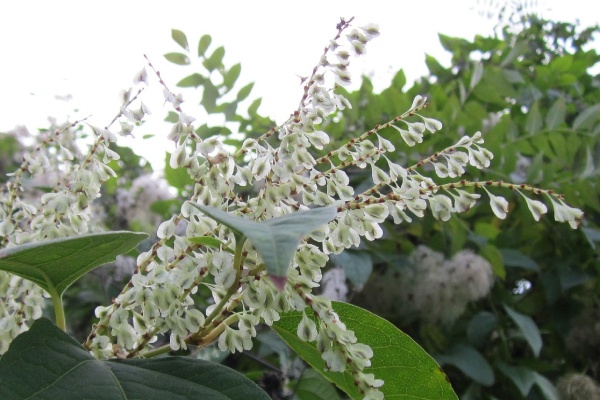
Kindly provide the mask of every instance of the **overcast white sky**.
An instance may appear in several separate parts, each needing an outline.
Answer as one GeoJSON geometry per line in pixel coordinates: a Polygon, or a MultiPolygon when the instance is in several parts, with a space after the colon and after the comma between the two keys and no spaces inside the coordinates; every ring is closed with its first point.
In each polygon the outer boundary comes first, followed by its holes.
{"type": "MultiPolygon", "coordinates": [[[[178,49],[170,36],[171,27],[185,31],[193,50],[200,36],[208,32],[213,38],[213,45],[225,45],[225,64],[243,63],[240,82],[256,82],[252,97],[263,96],[262,112],[282,122],[298,103],[300,90],[298,75],[307,75],[318,59],[323,47],[333,35],[339,18],[355,16],[356,26],[372,22],[380,24],[381,36],[368,45],[366,57],[355,68],[355,76],[363,72],[374,75],[375,88],[384,88],[390,81],[391,73],[403,67],[411,81],[425,72],[425,52],[443,58],[444,54],[437,37],[438,33],[472,39],[474,35],[490,33],[494,22],[480,17],[471,9],[478,6],[476,0],[435,1],[423,0],[413,2],[372,0],[316,1],[200,1],[172,0],[168,2],[130,0],[126,1],[105,0],[100,2],[55,0],[51,1],[3,1],[0,7],[0,131],[10,130],[17,125],[26,125],[30,130],[47,125],[47,116],[63,118],[74,115],[76,107],[82,115],[92,115],[89,122],[102,127],[110,121],[119,108],[118,92],[130,86],[133,75],[146,64],[142,54],[147,54],[173,88],[176,81],[194,71],[171,65],[161,55],[178,49]],[[69,103],[55,98],[72,95],[69,103]]],[[[538,0],[536,9],[549,18],[570,21],[580,20],[584,26],[599,23],[600,2],[585,0],[538,0]]],[[[150,124],[137,134],[152,133],[166,136],[162,126],[150,124]]],[[[155,120],[161,120],[166,110],[150,105],[155,120]]],[[[154,143],[161,152],[165,147],[154,143]]],[[[488,4],[492,0],[479,0],[488,4]]]]}

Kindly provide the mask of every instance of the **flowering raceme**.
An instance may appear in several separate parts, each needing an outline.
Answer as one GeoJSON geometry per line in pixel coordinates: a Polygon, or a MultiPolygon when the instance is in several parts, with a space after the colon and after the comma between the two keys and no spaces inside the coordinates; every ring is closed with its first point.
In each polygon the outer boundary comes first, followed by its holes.
{"type": "MultiPolygon", "coordinates": [[[[322,282],[321,270],[331,255],[382,236],[381,223],[390,218],[397,224],[423,216],[428,207],[435,218],[446,222],[453,213],[469,211],[481,196],[476,190],[483,188],[497,217],[505,218],[508,201],[488,190],[497,187],[516,190],[524,196],[536,220],[547,210],[543,203],[525,196],[525,192],[549,198],[555,210],[555,219],[575,227],[582,220],[582,212],[565,204],[560,195],[523,184],[517,185],[500,182],[473,182],[465,180],[440,185],[418,171],[429,164],[440,178],[461,178],[469,167],[488,168],[494,155],[484,148],[482,134],[477,132],[409,167],[395,163],[394,146],[384,135],[397,133],[409,147],[443,128],[440,122],[421,115],[428,104],[425,98],[417,95],[408,111],[332,149],[328,134],[318,128],[323,122],[351,104],[335,90],[336,85],[347,85],[351,79],[348,66],[353,56],[365,54],[367,43],[379,34],[376,24],[352,29],[350,21],[341,20],[336,37],[329,43],[310,77],[304,80],[304,91],[298,107],[287,121],[256,138],[246,138],[239,150],[231,151],[219,136],[200,138],[196,133],[194,118],[183,112],[183,96],[173,93],[161,78],[165,97],[179,116],[168,137],[176,143],[169,166],[185,169],[195,183],[190,197],[177,214],[159,224],[156,243],[137,257],[136,268],[129,282],[110,305],[96,308],[97,323],[83,345],[98,358],[148,356],[193,345],[202,347],[216,341],[220,349],[235,352],[251,349],[257,323],[273,324],[284,311],[298,310],[303,312],[297,333],[302,340],[314,343],[330,371],[350,371],[359,390],[366,398],[382,398],[382,380],[364,370],[370,366],[373,353],[339,318],[328,299],[311,293],[322,282]],[[203,213],[195,204],[216,208],[258,222],[316,207],[333,206],[338,210],[334,219],[301,240],[281,291],[269,278],[260,255],[249,241],[244,243],[232,230],[203,213]],[[359,193],[351,184],[348,174],[350,167],[371,170],[372,186],[359,193]],[[207,307],[196,304],[194,297],[200,285],[211,291],[213,302],[207,307]],[[167,337],[168,346],[152,349],[152,344],[167,337]],[[214,238],[210,245],[197,238],[214,238]]],[[[118,138],[110,129],[91,129],[96,141],[81,161],[63,155],[63,175],[53,191],[43,196],[39,208],[26,203],[20,197],[23,176],[43,171],[44,157],[43,148],[25,159],[0,198],[4,246],[10,246],[38,240],[75,235],[95,229],[89,204],[98,196],[101,185],[116,174],[107,164],[119,156],[107,147],[118,138]]],[[[443,268],[458,284],[466,282],[469,301],[483,296],[491,285],[491,271],[471,253],[461,254],[443,268]],[[464,265],[477,266],[466,279],[464,265]]],[[[4,351],[9,341],[26,328],[25,321],[39,317],[40,291],[32,294],[22,290],[10,301],[32,304],[27,313],[18,313],[18,306],[1,301],[0,340],[4,351]]],[[[128,135],[147,110],[129,90],[117,118],[124,135],[128,135]]],[[[137,75],[136,83],[143,86],[149,78],[145,71],[137,75]]],[[[1,288],[4,297],[24,280],[1,288]]],[[[60,143],[60,129],[48,143],[60,143]]]]}

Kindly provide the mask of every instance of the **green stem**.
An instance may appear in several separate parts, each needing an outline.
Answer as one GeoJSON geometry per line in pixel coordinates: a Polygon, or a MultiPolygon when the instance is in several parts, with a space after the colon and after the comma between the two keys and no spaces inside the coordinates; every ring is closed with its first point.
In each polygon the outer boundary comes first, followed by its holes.
{"type": "Polygon", "coordinates": [[[55,310],[56,324],[59,328],[66,332],[66,321],[64,312],[64,308],[62,300],[62,296],[57,293],[51,293],[51,298],[55,310]]]}

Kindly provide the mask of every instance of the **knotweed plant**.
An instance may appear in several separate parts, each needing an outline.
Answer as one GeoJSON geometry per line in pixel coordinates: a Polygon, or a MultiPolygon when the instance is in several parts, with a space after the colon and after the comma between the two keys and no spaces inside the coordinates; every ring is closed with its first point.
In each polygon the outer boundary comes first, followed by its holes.
{"type": "MultiPolygon", "coordinates": [[[[319,129],[323,123],[351,104],[334,89],[352,82],[348,67],[353,57],[365,54],[367,43],[379,34],[376,24],[353,28],[351,20],[340,20],[335,38],[328,43],[310,76],[303,81],[303,93],[298,106],[287,121],[256,138],[248,138],[237,151],[223,144],[224,136],[201,137],[196,133],[195,118],[186,113],[182,95],[174,93],[151,64],[135,77],[136,86],[125,93],[120,112],[106,128],[88,127],[95,140],[85,155],[76,158],[62,143],[62,129],[49,136],[33,153],[25,155],[21,166],[11,177],[0,197],[0,229],[2,244],[6,248],[101,230],[90,205],[99,197],[101,185],[117,174],[107,165],[120,157],[108,147],[122,135],[129,135],[148,110],[138,98],[146,84],[157,76],[166,100],[179,117],[168,136],[175,144],[169,166],[185,170],[196,184],[178,213],[159,225],[156,243],[138,256],[133,276],[111,304],[96,308],[97,320],[83,346],[98,359],[150,357],[191,346],[204,347],[216,342],[221,351],[239,352],[252,348],[258,324],[272,325],[284,313],[294,309],[302,313],[296,336],[316,346],[329,371],[349,371],[359,392],[366,398],[382,398],[384,381],[364,370],[372,364],[373,351],[344,324],[328,299],[314,294],[329,256],[383,236],[381,225],[388,218],[399,224],[421,217],[429,210],[437,220],[447,221],[453,213],[467,212],[485,195],[497,217],[505,219],[509,204],[501,194],[506,188],[522,195],[536,221],[548,210],[542,199],[553,206],[555,219],[576,228],[584,216],[580,210],[568,206],[559,194],[532,186],[495,181],[471,181],[463,177],[469,168],[486,169],[494,156],[485,148],[481,132],[462,137],[455,145],[440,150],[413,165],[398,165],[389,135],[399,135],[409,148],[423,141],[424,136],[441,131],[442,123],[426,116],[427,99],[418,95],[407,111],[333,148],[327,133],[319,129]],[[37,202],[26,201],[24,181],[42,174],[50,167],[58,173],[53,190],[42,195],[37,202]],[[372,186],[360,192],[350,185],[348,170],[358,168],[371,171],[372,186]],[[195,303],[194,297],[201,286],[211,291],[212,303],[207,308],[195,303]],[[454,178],[455,182],[440,184],[422,172],[429,167],[440,178],[454,178]],[[260,238],[282,239],[274,244],[266,243],[260,238]],[[168,337],[168,345],[153,345],[168,337]]],[[[40,317],[45,303],[43,291],[31,282],[0,271],[0,351],[5,353],[12,339],[29,328],[29,322],[40,317]]]]}

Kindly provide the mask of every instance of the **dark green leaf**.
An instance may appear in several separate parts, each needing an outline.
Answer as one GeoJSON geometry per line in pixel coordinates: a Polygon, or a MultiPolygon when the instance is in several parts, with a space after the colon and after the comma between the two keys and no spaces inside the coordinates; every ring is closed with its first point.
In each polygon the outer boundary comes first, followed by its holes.
{"type": "MultiPolygon", "coordinates": [[[[387,398],[408,399],[430,399],[434,400],[457,399],[446,376],[436,363],[419,345],[389,322],[363,309],[346,303],[332,302],[333,308],[347,328],[354,331],[359,342],[369,345],[374,353],[371,367],[365,369],[365,373],[374,373],[375,377],[385,382],[381,390],[387,398]]],[[[324,370],[325,365],[320,353],[313,344],[301,341],[295,333],[302,316],[300,312],[281,313],[281,319],[272,325],[275,330],[293,350],[317,371],[354,399],[362,399],[353,382],[352,376],[349,372],[339,373],[324,370]]]]}
{"type": "Polygon", "coordinates": [[[532,259],[528,256],[517,250],[511,249],[500,249],[501,254],[505,265],[511,267],[519,267],[524,269],[533,271],[538,272],[540,271],[538,264],[532,259]]]}
{"type": "Polygon", "coordinates": [[[340,398],[334,386],[323,377],[323,376],[313,369],[307,369],[302,375],[294,387],[294,391],[299,400],[339,400],[340,398]]]}
{"type": "Polygon", "coordinates": [[[186,50],[189,50],[189,47],[186,35],[181,31],[176,29],[172,29],[171,33],[173,40],[183,48],[186,50]]]}
{"type": "Polygon", "coordinates": [[[538,357],[542,347],[542,339],[538,328],[534,321],[528,316],[517,312],[504,304],[504,309],[517,326],[533,351],[535,357],[538,357]]]}
{"type": "Polygon", "coordinates": [[[127,252],[134,248],[138,243],[149,236],[144,233],[118,231],[83,235],[33,243],[0,250],[0,269],[22,277],[35,283],[51,294],[61,295],[70,285],[88,272],[101,265],[115,260],[116,256],[127,252]]]}
{"type": "Polygon", "coordinates": [[[467,328],[467,335],[470,341],[473,345],[478,347],[484,345],[491,332],[498,327],[498,318],[493,314],[487,311],[479,311],[471,320],[467,328]]]}
{"type": "Polygon", "coordinates": [[[277,278],[285,278],[301,239],[315,230],[333,219],[337,213],[337,207],[328,207],[316,208],[285,215],[260,222],[253,221],[207,206],[190,203],[208,216],[221,223],[250,240],[260,255],[270,276],[277,278]]]}
{"type": "Polygon", "coordinates": [[[175,64],[182,65],[186,65],[190,64],[190,61],[187,55],[181,53],[171,52],[173,53],[168,53],[163,56],[169,61],[175,64]]]}
{"type": "Polygon", "coordinates": [[[501,361],[497,361],[496,365],[500,371],[512,381],[516,386],[523,397],[526,397],[536,380],[535,379],[534,372],[528,368],[520,366],[511,366],[506,364],[501,361]]]}
{"type": "Polygon", "coordinates": [[[443,354],[435,357],[438,362],[442,365],[447,364],[453,365],[463,372],[467,376],[484,386],[490,386],[494,383],[495,379],[493,371],[486,359],[474,348],[470,346],[458,344],[450,348],[443,354]]]}
{"type": "Polygon", "coordinates": [[[200,38],[198,48],[198,55],[199,57],[204,56],[205,53],[209,46],[210,46],[212,39],[210,35],[204,35],[200,38]]]}
{"type": "Polygon", "coordinates": [[[215,363],[183,357],[169,357],[147,360],[141,359],[121,361],[101,361],[94,358],[77,342],[43,317],[34,322],[30,330],[18,336],[0,360],[0,398],[4,400],[35,399],[59,399],[64,400],[95,399],[99,400],[132,399],[160,400],[167,399],[233,399],[238,400],[269,399],[268,395],[249,379],[231,369],[215,363]]]}

